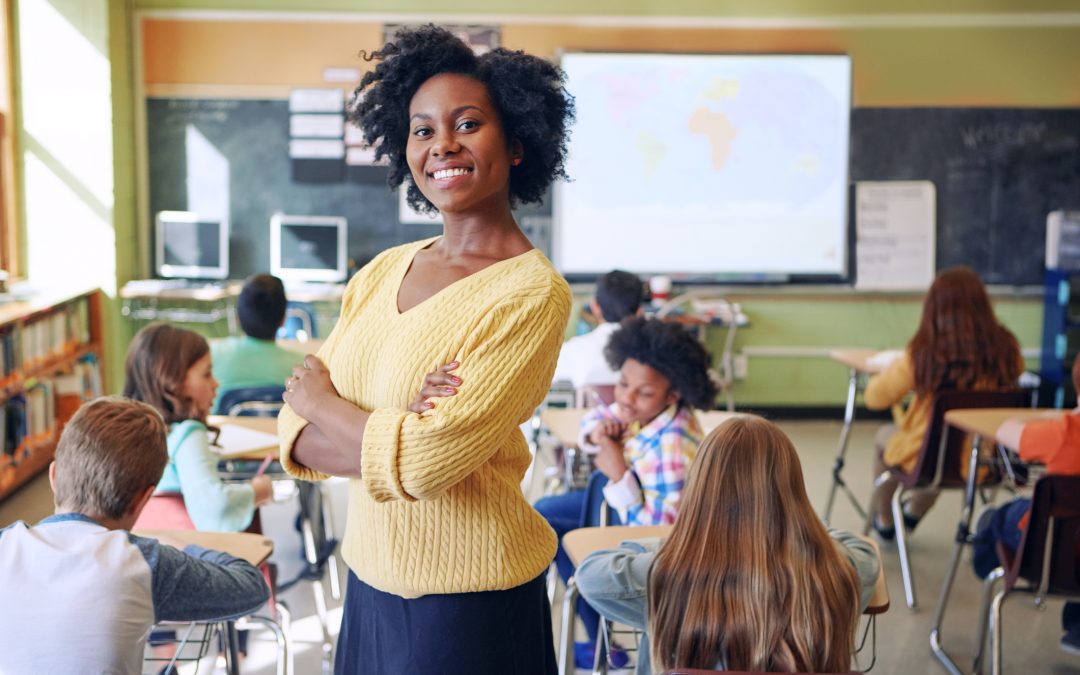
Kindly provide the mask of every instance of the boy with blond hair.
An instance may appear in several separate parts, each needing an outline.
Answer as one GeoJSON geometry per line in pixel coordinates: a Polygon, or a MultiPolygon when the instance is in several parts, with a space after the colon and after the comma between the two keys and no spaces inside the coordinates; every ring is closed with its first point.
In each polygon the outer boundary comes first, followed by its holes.
{"type": "Polygon", "coordinates": [[[251,613],[268,599],[268,590],[258,569],[227,554],[189,545],[183,551],[128,532],[154,491],[167,461],[165,424],[160,415],[149,405],[114,396],[85,403],[66,425],[48,473],[55,497],[55,514],[30,527],[21,520],[0,531],[0,608],[0,631],[6,646],[0,650],[0,672],[81,672],[140,673],[144,646],[153,623],[166,620],[187,621],[227,618],[251,613]],[[65,641],[59,648],[48,648],[48,641],[59,634],[65,641]]]}

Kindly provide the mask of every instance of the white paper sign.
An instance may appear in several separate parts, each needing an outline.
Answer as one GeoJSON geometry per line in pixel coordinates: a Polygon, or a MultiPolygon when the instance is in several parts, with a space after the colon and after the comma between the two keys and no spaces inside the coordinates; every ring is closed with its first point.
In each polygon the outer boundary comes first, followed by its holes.
{"type": "Polygon", "coordinates": [[[342,159],[346,153],[344,143],[341,139],[328,140],[306,139],[292,139],[289,144],[289,154],[291,159],[342,159]]]}
{"type": "Polygon", "coordinates": [[[344,108],[344,91],[339,88],[307,88],[303,89],[294,89],[290,92],[289,103],[289,112],[294,113],[315,113],[319,112],[340,113],[344,108]]]}
{"type": "Polygon", "coordinates": [[[344,131],[344,116],[340,114],[292,114],[290,118],[290,137],[342,138],[344,131]]]}
{"type": "Polygon", "coordinates": [[[856,288],[862,290],[926,290],[935,277],[936,193],[934,183],[927,181],[890,181],[886,182],[857,182],[855,190],[856,255],[856,288]]]}

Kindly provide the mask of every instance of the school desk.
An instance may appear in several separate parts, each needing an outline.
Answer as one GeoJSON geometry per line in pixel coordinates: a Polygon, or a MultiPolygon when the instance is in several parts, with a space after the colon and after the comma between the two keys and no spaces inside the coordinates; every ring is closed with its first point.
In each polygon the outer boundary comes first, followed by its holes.
{"type": "MultiPolygon", "coordinates": [[[[227,425],[233,425],[276,436],[277,432],[276,423],[276,417],[210,415],[207,419],[208,426],[221,427],[227,425]]],[[[264,447],[251,450],[242,454],[235,454],[229,453],[229,447],[222,448],[222,455],[231,460],[261,460],[269,454],[277,455],[279,447],[276,442],[269,443],[264,447]]]]}
{"type": "MultiPolygon", "coordinates": [[[[192,530],[166,530],[149,529],[134,531],[136,535],[155,539],[167,537],[187,545],[193,544],[203,548],[221,551],[259,567],[268,560],[273,551],[273,544],[271,540],[259,534],[222,532],[207,532],[192,530]]],[[[234,619],[225,620],[226,649],[225,647],[226,672],[230,675],[239,674],[239,643],[234,619]]]]}
{"type": "MultiPolygon", "coordinates": [[[[945,412],[945,424],[973,435],[963,506],[952,552],[931,625],[930,642],[932,652],[949,673],[958,675],[962,672],[945,650],[942,644],[941,627],[952,586],[964,547],[972,541],[971,522],[975,500],[977,475],[979,462],[979,447],[983,439],[996,444],[1001,448],[997,441],[997,431],[1006,419],[1018,418],[1028,421],[1059,417],[1067,413],[1061,410],[1022,408],[997,408],[983,409],[973,408],[952,410],[945,412]]],[[[976,663],[984,645],[985,626],[981,626],[977,636],[976,663]]],[[[1017,458],[1008,456],[1002,451],[1003,464],[1011,473],[1011,463],[1017,458]]]]}
{"type": "Polygon", "coordinates": [[[843,490],[861,519],[865,520],[866,512],[846,483],[842,475],[850,433],[855,415],[855,408],[857,397],[864,387],[866,376],[879,372],[882,368],[870,360],[880,351],[869,349],[831,351],[829,355],[832,360],[848,367],[849,371],[847,398],[844,413],[844,420],[832,473],[832,481],[823,517],[824,523],[829,524],[837,490],[843,490]]]}
{"type": "MultiPolygon", "coordinates": [[[[551,408],[540,411],[540,420],[564,447],[576,447],[578,440],[579,430],[581,421],[590,409],[584,408],[551,408]]],[[[695,411],[705,434],[707,434],[724,422],[742,414],[723,411],[695,411]]]]}
{"type": "MultiPolygon", "coordinates": [[[[666,538],[672,530],[672,525],[654,526],[613,526],[580,528],[569,532],[563,536],[562,545],[575,568],[589,555],[597,551],[617,548],[622,541],[657,537],[666,538]]],[[[572,626],[574,615],[573,608],[579,596],[575,581],[572,577],[567,584],[562,611],[559,664],[561,673],[568,674],[573,672],[572,660],[574,637],[572,626]]],[[[873,617],[889,610],[890,600],[887,583],[881,564],[881,559],[877,543],[867,537],[859,537],[873,545],[879,562],[879,572],[873,593],[864,614],[873,617]]]]}

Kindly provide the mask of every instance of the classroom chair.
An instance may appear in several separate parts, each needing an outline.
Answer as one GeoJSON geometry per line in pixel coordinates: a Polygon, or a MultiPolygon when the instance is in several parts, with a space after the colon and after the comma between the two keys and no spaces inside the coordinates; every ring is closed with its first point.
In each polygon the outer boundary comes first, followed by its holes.
{"type": "MultiPolygon", "coordinates": [[[[300,532],[305,565],[295,577],[278,584],[278,590],[283,592],[302,581],[311,582],[316,611],[322,634],[322,654],[324,665],[328,668],[331,660],[333,643],[330,631],[323,579],[329,576],[331,598],[341,600],[341,593],[336,553],[338,542],[335,537],[329,496],[323,483],[296,481],[296,487],[299,505],[296,528],[300,532]]],[[[283,386],[270,386],[233,389],[222,393],[217,413],[232,416],[276,416],[283,404],[282,397],[283,386]]]]}
{"type": "MultiPolygon", "coordinates": [[[[1030,395],[1022,390],[1000,391],[941,391],[934,398],[930,420],[914,470],[910,474],[897,467],[890,467],[875,480],[875,489],[892,476],[900,482],[892,496],[891,509],[895,523],[897,545],[905,591],[906,602],[909,608],[916,609],[917,603],[906,530],[903,524],[902,501],[905,494],[912,489],[966,489],[966,481],[961,468],[967,464],[965,445],[967,434],[944,423],[946,411],[954,409],[1010,407],[1027,407],[1030,395]]],[[[871,499],[864,527],[864,534],[868,534],[876,514],[871,499]]],[[[1001,480],[996,476],[990,476],[982,485],[1001,480]]]]}
{"type": "MultiPolygon", "coordinates": [[[[561,445],[554,448],[557,454],[561,452],[563,472],[561,487],[566,490],[580,489],[586,486],[595,468],[592,458],[575,446],[566,447],[561,445]]],[[[590,409],[602,406],[607,406],[614,402],[615,385],[585,385],[574,391],[574,407],[581,409],[590,409]]]]}
{"type": "Polygon", "coordinates": [[[247,416],[276,417],[283,404],[284,385],[273,385],[271,386],[235,388],[224,390],[221,394],[215,414],[234,416],[247,416]]]}
{"type": "Polygon", "coordinates": [[[984,583],[973,672],[980,673],[984,654],[983,649],[988,623],[992,674],[999,675],[1002,671],[1002,609],[1008,594],[1020,592],[1034,594],[1036,604],[1041,606],[1047,596],[1060,597],[1075,600],[1080,599],[1080,581],[1077,577],[1078,547],[1080,543],[1080,476],[1047,475],[1036,481],[1028,524],[1019,551],[1012,551],[999,542],[997,550],[1001,565],[988,576],[984,583]],[[994,595],[995,584],[1004,578],[1004,587],[994,595]]]}
{"type": "Polygon", "coordinates": [[[310,303],[289,301],[287,304],[284,324],[278,330],[276,335],[277,339],[290,339],[302,342],[318,337],[316,333],[316,317],[314,308],[310,303]]]}
{"type": "MultiPolygon", "coordinates": [[[[620,524],[620,519],[616,511],[607,504],[603,494],[603,489],[608,481],[606,475],[599,471],[595,471],[590,475],[587,485],[580,526],[585,527],[603,526],[620,524]]],[[[575,580],[572,576],[567,582],[563,598],[560,644],[561,652],[559,662],[564,674],[573,673],[574,633],[577,602],[580,596],[575,580]]],[[[600,667],[601,660],[607,653],[600,648],[607,645],[606,622],[601,615],[597,648],[596,667],[600,667]]],[[[558,573],[553,562],[549,570],[549,598],[554,595],[554,586],[558,573]]]]}
{"type": "MultiPolygon", "coordinates": [[[[272,564],[266,563],[260,568],[270,590],[270,599],[267,604],[273,615],[268,617],[255,614],[240,618],[235,625],[242,630],[247,629],[251,623],[262,625],[274,634],[277,645],[276,675],[284,675],[294,672],[290,629],[291,617],[286,606],[277,599],[279,588],[276,583],[276,571],[272,564]]],[[[157,529],[174,530],[197,530],[186,509],[183,497],[180,493],[159,493],[152,496],[134,526],[135,530],[157,529]]],[[[164,633],[158,634],[166,636],[165,642],[170,642],[168,634],[185,632],[185,636],[175,640],[179,652],[195,632],[202,635],[197,657],[201,658],[206,652],[206,637],[211,626],[221,622],[169,622],[164,633]]],[[[247,531],[261,534],[261,522],[257,511],[247,531]]],[[[175,663],[170,661],[169,666],[175,667],[175,663]]]]}

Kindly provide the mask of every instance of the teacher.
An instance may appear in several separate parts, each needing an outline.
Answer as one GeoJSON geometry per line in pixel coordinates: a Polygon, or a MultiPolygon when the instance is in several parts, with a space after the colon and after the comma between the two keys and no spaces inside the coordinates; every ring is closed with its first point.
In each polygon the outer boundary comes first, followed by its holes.
{"type": "Polygon", "coordinates": [[[550,613],[543,576],[557,548],[554,532],[524,499],[519,484],[531,459],[520,427],[543,399],[551,380],[571,304],[569,286],[516,225],[511,209],[516,203],[539,202],[554,178],[564,178],[567,126],[573,115],[572,98],[563,90],[561,70],[542,59],[500,48],[480,56],[446,30],[429,26],[400,32],[383,49],[366,57],[380,63],[363,77],[350,105],[350,120],[360,126],[379,157],[389,158],[389,186],[406,185],[412,207],[444,216],[444,235],[386,250],[357,273],[344,294],[339,322],[320,350],[286,381],[285,403],[278,422],[284,468],[300,479],[317,480],[333,475],[350,477],[348,517],[341,551],[350,571],[335,666],[336,673],[555,673],[550,613]]]}

